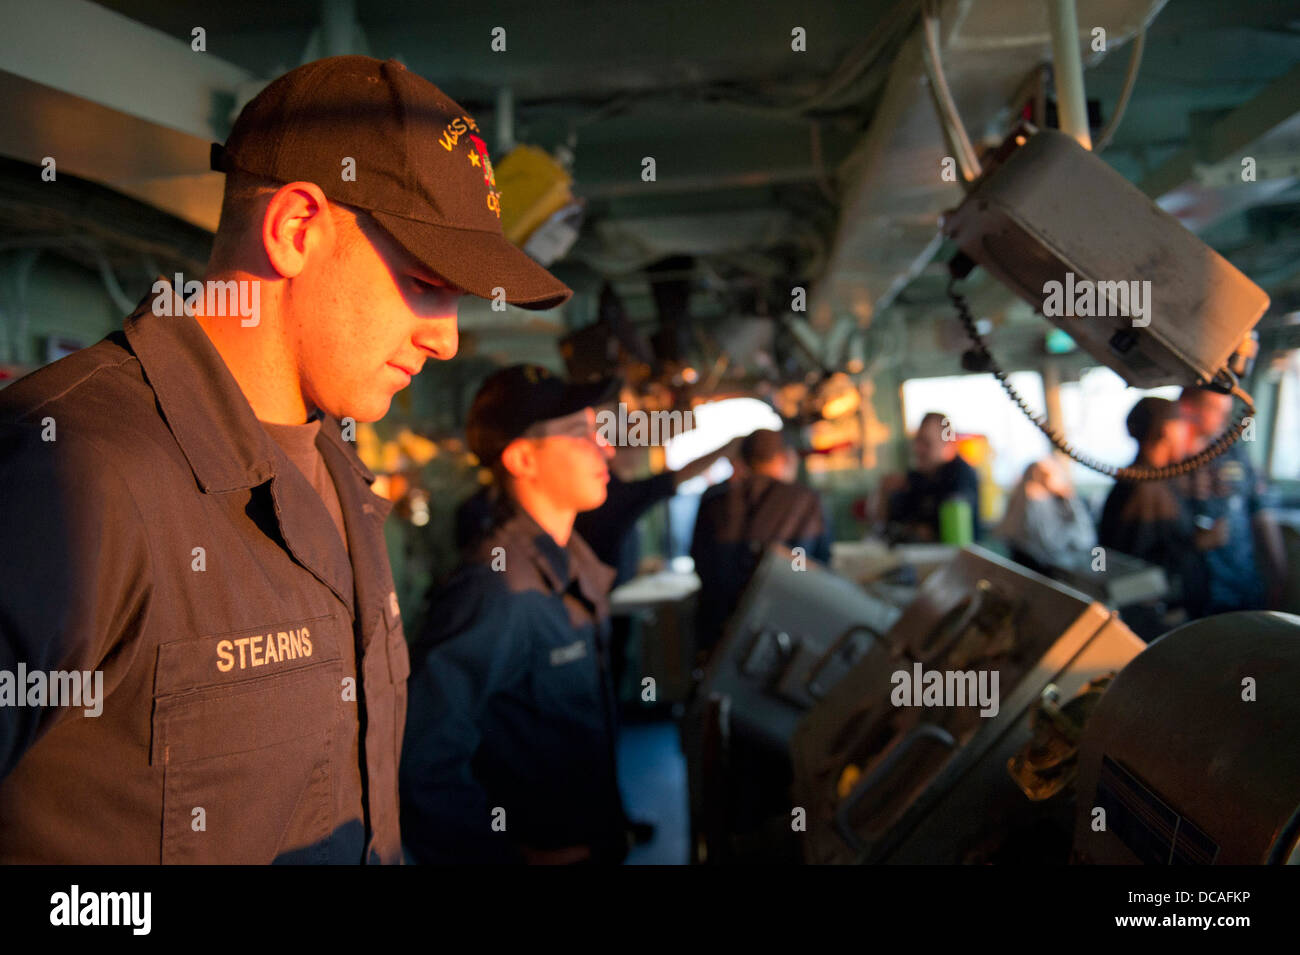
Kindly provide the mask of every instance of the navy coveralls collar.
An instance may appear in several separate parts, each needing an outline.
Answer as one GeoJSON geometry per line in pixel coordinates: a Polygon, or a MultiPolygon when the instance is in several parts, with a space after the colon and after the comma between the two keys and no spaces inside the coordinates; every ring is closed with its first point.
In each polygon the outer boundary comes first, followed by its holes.
{"type": "MultiPolygon", "coordinates": [[[[369,621],[376,611],[385,613],[387,594],[374,593],[369,581],[354,580],[352,561],[328,522],[328,514],[314,489],[264,429],[225,362],[199,323],[175,306],[171,317],[153,314],[151,292],[124,323],[125,335],[155,394],[163,416],[181,448],[202,491],[215,494],[246,490],[269,481],[281,534],[293,558],[331,589],[355,617],[369,621]]],[[[343,477],[349,467],[368,485],[376,478],[343,439],[338,421],[326,415],[316,442],[334,479],[350,541],[362,538],[372,530],[364,523],[382,524],[393,504],[343,477]]]]}
{"type": "MultiPolygon", "coordinates": [[[[125,321],[125,333],[158,398],[159,405],[202,489],[209,494],[251,488],[276,476],[279,459],[274,441],[265,433],[233,375],[199,323],[182,312],[174,316],[158,316],[151,313],[154,296],[151,292],[125,321]]],[[[354,454],[348,462],[368,484],[376,478],[354,454]]],[[[332,430],[322,425],[322,434],[332,430]]]]}
{"type": "Polygon", "coordinates": [[[602,564],[580,535],[572,532],[566,546],[562,547],[523,508],[516,505],[506,505],[506,516],[501,529],[506,536],[524,543],[526,553],[553,593],[560,594],[566,592],[575,582],[583,597],[594,608],[599,608],[602,615],[614,573],[612,569],[602,564]]]}

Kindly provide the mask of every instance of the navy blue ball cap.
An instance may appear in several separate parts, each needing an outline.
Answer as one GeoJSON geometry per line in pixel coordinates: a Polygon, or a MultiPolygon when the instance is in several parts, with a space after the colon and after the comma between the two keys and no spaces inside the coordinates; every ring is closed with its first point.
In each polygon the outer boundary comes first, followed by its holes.
{"type": "Polygon", "coordinates": [[[569,382],[540,365],[518,364],[497,370],[485,379],[473,401],[467,417],[466,432],[469,448],[485,466],[494,463],[508,444],[539,423],[566,417],[588,408],[607,404],[617,399],[621,385],[619,378],[606,378],[586,383],[569,382]]]}

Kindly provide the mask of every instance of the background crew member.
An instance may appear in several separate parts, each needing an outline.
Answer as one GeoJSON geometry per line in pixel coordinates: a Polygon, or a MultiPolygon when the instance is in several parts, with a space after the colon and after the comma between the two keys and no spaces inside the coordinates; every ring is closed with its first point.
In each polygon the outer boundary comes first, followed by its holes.
{"type": "MultiPolygon", "coordinates": [[[[1284,547],[1279,528],[1267,508],[1265,484],[1258,476],[1240,440],[1227,451],[1187,476],[1180,486],[1188,498],[1195,526],[1207,530],[1220,529],[1223,543],[1202,552],[1207,585],[1188,606],[1193,617],[1278,606],[1286,576],[1284,547]]],[[[1190,454],[1198,453],[1223,432],[1229,421],[1234,398],[1205,388],[1183,388],[1178,403],[1179,411],[1191,430],[1190,454]]]]}
{"type": "MultiPolygon", "coordinates": [[[[611,590],[636,577],[641,549],[638,522],[651,507],[674,496],[680,484],[705,472],[721,457],[738,458],[742,439],[738,438],[720,448],[689,462],[678,469],[639,479],[624,481],[618,475],[621,456],[625,461],[632,448],[616,448],[612,461],[606,499],[598,508],[577,514],[574,527],[600,561],[615,569],[611,590]]],[[[457,549],[464,553],[492,528],[500,494],[498,484],[489,484],[461,502],[455,514],[455,530],[457,549]]],[[[619,614],[611,620],[610,656],[612,680],[616,693],[622,685],[629,643],[633,631],[632,618],[619,614]]]]}
{"type": "Polygon", "coordinates": [[[957,441],[944,438],[947,417],[935,411],[924,415],[911,444],[914,466],[907,473],[899,488],[896,477],[881,490],[886,501],[887,537],[896,542],[934,542],[940,540],[940,506],[954,496],[966,500],[970,508],[974,537],[980,539],[978,476],[974,468],[958,455],[957,441]]]}
{"type": "Polygon", "coordinates": [[[613,574],[572,529],[576,513],[598,507],[605,497],[611,448],[596,433],[594,406],[609,400],[617,384],[570,385],[537,366],[518,364],[489,376],[471,405],[466,426],[468,445],[491,468],[503,491],[495,525],[473,548],[466,563],[432,600],[426,631],[416,640],[401,776],[404,838],[417,861],[619,862],[626,854],[628,829],[617,784],[615,699],[609,673],[607,597],[613,574]]]}
{"type": "Polygon", "coordinates": [[[697,607],[697,646],[706,653],[716,644],[763,552],[772,544],[803,548],[805,556],[829,564],[832,530],[822,499],[814,490],[795,483],[798,457],[779,432],[764,429],[753,432],[742,441],[741,456],[747,471],[707,490],[701,498],[693,533],[691,555],[701,582],[697,607]]]}
{"type": "Polygon", "coordinates": [[[245,107],[214,163],[228,175],[207,279],[253,284],[258,291],[256,315],[221,315],[203,295],[192,318],[167,289],[127,319],[125,329],[0,391],[0,669],[101,671],[105,696],[99,716],[77,708],[0,706],[0,861],[79,863],[399,862],[397,774],[408,662],[381,526],[389,506],[367,488],[372,478],[341,431],[339,418],[376,421],[426,360],[453,357],[459,290],[491,296],[494,285],[524,306],[551,307],[570,293],[504,239],[468,136],[448,151],[439,140],[473,121],[437,88],[391,61],[341,56],[306,64],[269,85],[245,107]],[[356,159],[356,181],[339,176],[342,156],[356,159]]]}
{"type": "MultiPolygon", "coordinates": [[[[705,472],[720,458],[739,456],[739,438],[674,470],[670,470],[644,478],[625,480],[619,476],[621,453],[640,449],[615,449],[615,456],[610,465],[610,476],[605,502],[595,510],[579,513],[575,521],[575,528],[602,562],[616,569],[614,588],[636,576],[640,547],[637,523],[652,506],[673,497],[680,484],[705,472]]],[[[495,484],[489,484],[467,497],[456,510],[454,524],[455,545],[462,553],[471,548],[493,526],[495,509],[500,498],[500,488],[495,484]]]]}
{"type": "MultiPolygon", "coordinates": [[[[737,439],[678,468],[645,478],[625,481],[618,476],[621,456],[625,461],[629,451],[640,449],[617,448],[612,462],[606,500],[596,509],[578,514],[574,527],[600,560],[615,569],[613,589],[637,576],[642,541],[637,524],[651,507],[674,496],[682,483],[704,473],[721,457],[738,457],[741,439],[737,439]]],[[[610,649],[612,679],[616,694],[622,685],[633,626],[633,619],[625,614],[612,619],[610,649]]]]}
{"type": "Polygon", "coordinates": [[[619,476],[621,457],[626,458],[629,449],[616,448],[605,502],[595,510],[579,513],[574,526],[602,562],[614,568],[616,572],[614,587],[619,586],[636,576],[640,554],[640,537],[637,526],[640,519],[653,505],[673,497],[682,483],[704,473],[722,457],[739,458],[742,439],[737,438],[726,445],[691,461],[679,468],[641,479],[625,480],[619,476]]]}
{"type": "Polygon", "coordinates": [[[1097,541],[1094,523],[1086,507],[1077,495],[1066,470],[1055,457],[1050,456],[1029,465],[1009,497],[1004,515],[995,533],[1008,542],[1014,560],[1039,572],[1048,573],[1052,565],[1066,565],[1089,559],[1097,541]]]}
{"type": "MultiPolygon", "coordinates": [[[[1175,593],[1168,603],[1182,608],[1204,588],[1204,571],[1199,552],[1222,543],[1224,526],[1207,531],[1195,528],[1189,511],[1172,481],[1116,481],[1106,499],[1098,528],[1098,544],[1142,559],[1165,569],[1175,593]]],[[[1175,402],[1148,395],[1137,402],[1126,419],[1127,431],[1139,444],[1133,466],[1160,468],[1185,459],[1190,445],[1188,424],[1180,418],[1175,402]]],[[[1145,640],[1155,639],[1178,621],[1166,617],[1162,607],[1142,606],[1125,611],[1125,621],[1145,640]]]]}

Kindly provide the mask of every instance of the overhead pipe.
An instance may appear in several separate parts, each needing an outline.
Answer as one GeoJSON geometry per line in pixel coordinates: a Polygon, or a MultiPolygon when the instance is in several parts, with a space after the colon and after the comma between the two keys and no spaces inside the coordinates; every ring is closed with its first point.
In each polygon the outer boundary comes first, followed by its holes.
{"type": "Polygon", "coordinates": [[[1076,0],[1047,0],[1060,130],[1075,139],[1085,148],[1091,150],[1092,144],[1088,118],[1077,22],[1076,0]]]}
{"type": "Polygon", "coordinates": [[[495,124],[496,130],[496,153],[502,157],[514,147],[514,99],[512,87],[504,86],[497,91],[495,124]]]}

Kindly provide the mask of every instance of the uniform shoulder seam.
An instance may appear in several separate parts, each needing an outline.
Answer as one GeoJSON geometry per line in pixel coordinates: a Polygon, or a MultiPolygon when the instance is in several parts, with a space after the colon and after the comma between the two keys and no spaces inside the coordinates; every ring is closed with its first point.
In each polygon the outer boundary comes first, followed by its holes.
{"type": "MultiPolygon", "coordinates": [[[[118,483],[124,488],[135,512],[144,541],[149,563],[148,574],[148,586],[150,593],[154,586],[153,576],[161,565],[155,550],[154,534],[150,530],[132,483],[120,470],[117,463],[99,443],[96,439],[82,434],[80,438],[100,453],[104,469],[110,472],[118,483]]],[[[145,617],[149,612],[149,602],[145,604],[145,617]]],[[[143,620],[140,628],[144,628],[143,620]]]]}
{"type": "Polygon", "coordinates": [[[128,353],[119,360],[115,362],[106,361],[98,364],[76,380],[60,391],[44,398],[30,409],[29,414],[34,414],[49,404],[62,398],[83,385],[100,372],[106,370],[114,370],[129,362],[139,361],[134,354],[128,353]]]}

